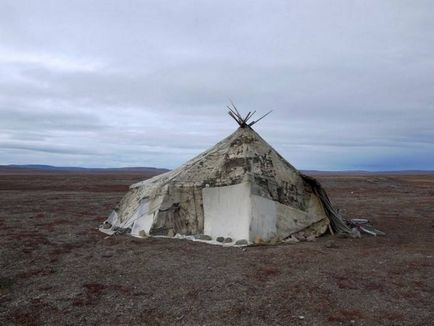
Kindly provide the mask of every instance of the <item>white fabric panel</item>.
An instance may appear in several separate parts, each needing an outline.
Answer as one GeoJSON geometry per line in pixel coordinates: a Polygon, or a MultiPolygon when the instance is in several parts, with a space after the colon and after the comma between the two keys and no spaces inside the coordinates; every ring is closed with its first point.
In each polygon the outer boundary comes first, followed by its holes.
{"type": "Polygon", "coordinates": [[[249,240],[249,227],[251,215],[250,188],[250,183],[242,183],[237,185],[211,188],[206,188],[202,189],[204,210],[204,234],[211,236],[214,239],[218,237],[230,237],[235,241],[243,239],[249,240]]]}

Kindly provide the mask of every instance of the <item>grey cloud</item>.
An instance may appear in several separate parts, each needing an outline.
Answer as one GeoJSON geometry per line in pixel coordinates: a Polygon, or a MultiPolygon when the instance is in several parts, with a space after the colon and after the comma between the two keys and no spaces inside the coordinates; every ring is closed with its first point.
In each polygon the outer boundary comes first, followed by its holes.
{"type": "Polygon", "coordinates": [[[82,112],[73,112],[72,109],[65,109],[56,105],[55,103],[48,103],[42,108],[38,107],[2,108],[0,106],[0,113],[2,117],[0,121],[0,126],[2,130],[15,129],[20,132],[25,132],[29,130],[46,131],[53,131],[57,130],[68,131],[84,131],[88,130],[93,131],[106,127],[101,124],[98,117],[94,114],[82,112]]]}
{"type": "Polygon", "coordinates": [[[73,157],[71,164],[115,166],[149,164],[171,168],[210,146],[231,132],[236,127],[225,114],[225,106],[231,97],[242,111],[274,109],[274,113],[256,127],[263,137],[301,168],[331,169],[395,167],[398,160],[401,168],[433,168],[434,76],[434,61],[432,55],[434,40],[433,4],[429,2],[351,2],[333,3],[313,1],[229,2],[127,1],[123,3],[102,1],[51,1],[44,3],[4,1],[0,5],[0,35],[3,41],[0,47],[0,140],[4,151],[2,157],[3,162],[65,164],[68,150],[73,157]]]}
{"type": "Polygon", "coordinates": [[[80,155],[87,154],[94,154],[94,152],[82,149],[83,148],[71,148],[53,145],[50,146],[41,144],[35,144],[31,142],[27,144],[18,142],[0,142],[0,148],[5,149],[20,150],[40,152],[48,153],[63,154],[69,154],[73,155],[76,154],[80,155]]]}

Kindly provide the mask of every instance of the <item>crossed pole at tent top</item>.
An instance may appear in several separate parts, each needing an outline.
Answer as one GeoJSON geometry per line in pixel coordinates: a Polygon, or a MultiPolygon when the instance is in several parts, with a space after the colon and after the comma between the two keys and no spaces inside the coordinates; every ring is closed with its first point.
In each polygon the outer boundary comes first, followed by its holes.
{"type": "Polygon", "coordinates": [[[256,111],[251,112],[250,110],[247,115],[243,118],[232,101],[230,100],[231,105],[227,106],[228,110],[229,108],[228,114],[238,123],[241,128],[243,128],[247,126],[250,127],[264,118],[272,112],[272,110],[271,110],[262,116],[258,119],[250,122],[249,124],[249,121],[256,112],[256,111]]]}

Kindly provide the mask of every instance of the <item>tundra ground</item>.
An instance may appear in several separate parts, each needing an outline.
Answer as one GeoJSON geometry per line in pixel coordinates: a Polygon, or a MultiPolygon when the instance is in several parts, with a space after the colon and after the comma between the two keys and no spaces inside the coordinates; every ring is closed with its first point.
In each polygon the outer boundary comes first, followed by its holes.
{"type": "Polygon", "coordinates": [[[128,185],[145,178],[139,174],[6,174],[0,175],[0,325],[103,325],[136,324],[159,325],[322,325],[326,324],[371,325],[432,325],[434,316],[434,174],[394,175],[334,175],[326,174],[317,176],[328,192],[333,203],[348,218],[367,218],[379,229],[388,233],[385,237],[365,236],[361,239],[341,239],[326,235],[313,242],[241,248],[226,248],[182,240],[156,239],[139,239],[126,236],[107,236],[96,229],[128,189],[128,185]]]}

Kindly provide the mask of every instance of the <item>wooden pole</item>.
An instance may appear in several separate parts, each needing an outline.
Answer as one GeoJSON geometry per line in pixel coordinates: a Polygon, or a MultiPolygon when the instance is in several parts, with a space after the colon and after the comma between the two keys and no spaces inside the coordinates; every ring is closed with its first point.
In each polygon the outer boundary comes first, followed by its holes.
{"type": "Polygon", "coordinates": [[[250,127],[254,125],[254,124],[258,122],[264,118],[272,112],[272,110],[271,110],[257,120],[252,122],[252,123],[249,124],[250,127]]]}

